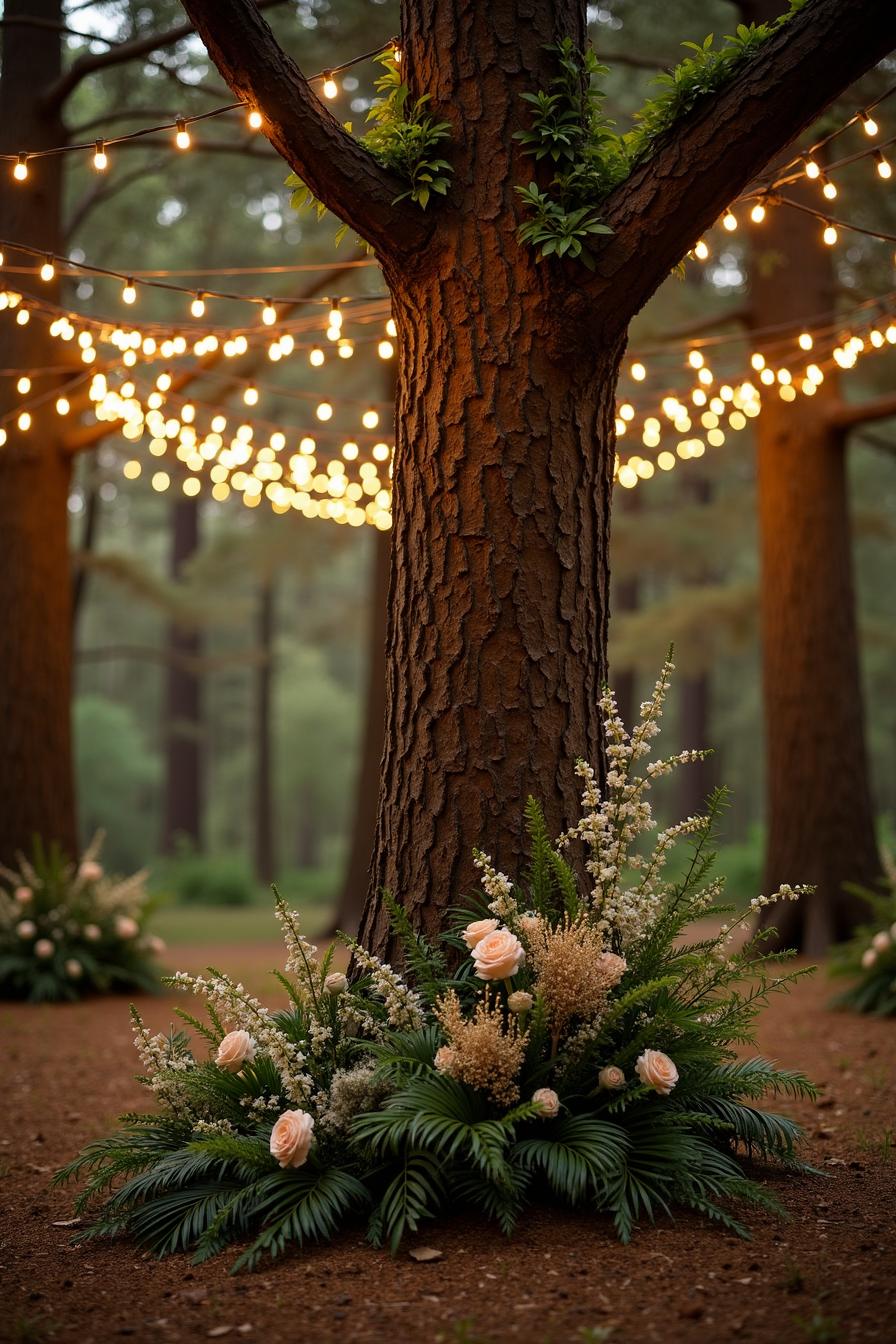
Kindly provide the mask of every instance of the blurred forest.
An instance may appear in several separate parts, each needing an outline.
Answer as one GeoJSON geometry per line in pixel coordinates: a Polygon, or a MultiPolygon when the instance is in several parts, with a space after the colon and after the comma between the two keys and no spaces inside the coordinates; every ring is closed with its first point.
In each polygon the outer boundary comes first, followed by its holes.
{"type": "MultiPolygon", "coordinates": [[[[81,833],[107,829],[106,861],[119,870],[149,865],[159,884],[218,905],[252,898],[272,876],[324,908],[337,901],[351,846],[368,690],[377,680],[370,626],[386,598],[375,562],[383,534],[268,510],[156,491],[146,470],[136,481],[121,478],[132,448],[116,434],[80,457],[70,502],[71,542],[77,557],[75,729],[81,833]]],[[[745,893],[758,890],[764,815],[753,422],[722,447],[617,494],[612,545],[611,669],[626,713],[643,698],[671,640],[680,670],[667,731],[670,746],[714,746],[712,762],[661,798],[667,817],[695,810],[711,783],[732,785],[722,862],[745,893]]],[[[131,143],[102,180],[74,156],[66,180],[69,255],[116,269],[314,264],[361,255],[350,237],[333,253],[333,220],[319,222],[291,210],[284,166],[261,138],[229,125],[203,137],[217,148],[180,155],[131,143]]],[[[896,808],[896,702],[892,694],[896,536],[896,423],[858,425],[849,440],[849,482],[868,737],[875,805],[883,829],[896,808]]],[[[743,8],[723,0],[685,0],[672,8],[655,0],[607,0],[588,9],[594,46],[609,65],[610,112],[624,126],[658,69],[678,59],[677,39],[731,31],[743,8]]],[[[81,138],[230,101],[198,40],[189,40],[141,62],[104,69],[80,82],[67,108],[67,120],[81,138]]],[[[752,273],[776,266],[775,243],[744,227],[718,243],[709,262],[670,279],[635,324],[633,348],[707,327],[745,308],[752,273]]],[[[333,429],[348,435],[363,406],[379,408],[382,438],[390,438],[390,375],[372,343],[358,343],[355,358],[313,369],[298,356],[256,370],[264,416],[296,433],[311,432],[314,401],[324,394],[335,403],[333,429]]],[[[325,69],[384,42],[397,28],[396,5],[372,0],[313,0],[269,21],[292,40],[305,71],[325,69]]],[[[109,38],[162,30],[184,18],[174,0],[111,0],[69,6],[71,26],[109,38]]],[[[893,281],[892,248],[852,233],[836,253],[835,289],[846,297],[883,293],[893,281]]],[[[867,163],[842,176],[850,216],[896,232],[893,195],[867,185],[867,163]]],[[[844,397],[857,402],[892,387],[894,356],[885,352],[844,377],[844,397]]],[[[369,106],[375,69],[367,62],[344,77],[336,113],[360,126],[369,106]]],[[[69,281],[64,302],[100,314],[117,308],[115,283],[69,281]]],[[[248,372],[242,363],[238,382],[211,377],[198,394],[205,404],[238,407],[248,372]]],[[[375,266],[338,281],[342,293],[383,293],[375,266]]],[[[140,317],[172,315],[181,299],[156,293],[141,298],[140,317]]],[[[295,294],[312,273],[269,281],[278,294],[295,294]]],[[[75,55],[93,47],[70,35],[64,41],[75,55]]]]}

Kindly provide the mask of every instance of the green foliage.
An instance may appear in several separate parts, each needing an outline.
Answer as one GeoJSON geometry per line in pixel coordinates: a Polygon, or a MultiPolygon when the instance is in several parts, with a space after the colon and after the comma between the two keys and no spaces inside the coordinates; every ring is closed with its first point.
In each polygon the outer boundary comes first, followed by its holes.
{"type": "Polygon", "coordinates": [[[234,907],[248,905],[253,901],[254,884],[244,862],[240,858],[196,853],[185,847],[178,856],[166,863],[158,878],[160,887],[180,904],[234,907]]]}
{"type": "Polygon", "coordinates": [[[837,1003],[858,1012],[887,1017],[896,1015],[896,886],[891,877],[886,890],[879,892],[856,886],[850,887],[853,892],[863,898],[868,905],[870,921],[858,929],[851,940],[835,949],[832,961],[832,973],[841,977],[849,977],[853,983],[838,996],[837,1003]]]}

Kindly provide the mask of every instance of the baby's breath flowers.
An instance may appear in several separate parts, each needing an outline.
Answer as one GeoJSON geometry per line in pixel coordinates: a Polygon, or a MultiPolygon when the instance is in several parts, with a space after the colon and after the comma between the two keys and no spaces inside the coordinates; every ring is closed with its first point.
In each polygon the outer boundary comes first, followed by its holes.
{"type": "Polygon", "coordinates": [[[477,1090],[487,1093],[498,1106],[510,1106],[519,1099],[518,1078],[528,1037],[526,1033],[520,1031],[515,1017],[507,1021],[497,999],[488,1000],[488,992],[477,1004],[472,1017],[465,1016],[457,993],[451,990],[436,1002],[434,1013],[449,1043],[449,1053],[441,1053],[438,1065],[439,1070],[477,1090]]]}

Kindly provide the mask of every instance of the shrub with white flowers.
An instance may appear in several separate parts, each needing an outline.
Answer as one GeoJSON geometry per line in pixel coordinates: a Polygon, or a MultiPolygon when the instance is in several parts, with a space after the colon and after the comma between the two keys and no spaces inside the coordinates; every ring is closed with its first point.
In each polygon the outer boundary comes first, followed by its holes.
{"type": "Polygon", "coordinates": [[[32,1002],[74,1000],[90,993],[132,989],[153,990],[160,986],[154,958],[165,949],[161,939],[145,933],[146,873],[141,871],[126,879],[107,876],[99,862],[102,834],[96,836],[78,863],[68,861],[57,846],[45,847],[36,841],[31,858],[18,854],[18,869],[0,868],[0,998],[28,1000],[32,1002]]]}
{"type": "Polygon", "coordinates": [[[850,941],[836,949],[832,961],[832,970],[835,975],[848,977],[852,982],[837,1000],[838,1005],[860,1012],[884,1016],[896,1016],[896,868],[890,855],[885,854],[887,890],[881,893],[862,888],[853,889],[867,901],[869,909],[869,922],[858,929],[850,941]]]}
{"type": "MultiPolygon", "coordinates": [[[[802,1173],[795,1122],[756,1103],[769,1096],[812,1097],[806,1077],[739,1053],[767,996],[792,982],[757,931],[735,948],[736,923],[719,923],[722,882],[710,878],[713,826],[724,800],[715,793],[705,812],[644,842],[654,825],[648,794],[653,779],[695,758],[687,752],[640,767],[656,734],[672,668],[667,664],[632,733],[625,732],[609,690],[601,702],[608,747],[607,780],[582,763],[583,818],[554,843],[534,800],[526,808],[532,857],[515,882],[477,852],[483,892],[433,943],[416,933],[400,905],[386,897],[405,963],[400,973],[345,938],[354,955],[354,979],[345,979],[301,934],[296,915],[277,894],[277,913],[286,939],[285,1006],[273,1012],[231,978],[212,968],[205,977],[175,976],[172,984],[205,1000],[208,1022],[180,1009],[185,1030],[154,1036],[135,1014],[135,1036],[155,1109],[126,1117],[118,1134],[92,1144],[56,1178],[84,1182],[76,1207],[87,1219],[79,1237],[127,1235],[157,1254],[191,1250],[199,1262],[233,1242],[254,1238],[236,1263],[248,1266],[293,1244],[326,1239],[348,1221],[366,1217],[370,1241],[392,1247],[440,1211],[471,1207],[510,1233],[530,1203],[544,1197],[607,1212],[626,1241],[638,1221],[686,1207],[744,1235],[737,1204],[777,1207],[761,1178],[769,1162],[802,1173]],[[682,878],[667,876],[667,861],[676,843],[690,848],[682,878]]],[[[806,888],[784,888],[772,898],[797,898],[806,888]]]]}

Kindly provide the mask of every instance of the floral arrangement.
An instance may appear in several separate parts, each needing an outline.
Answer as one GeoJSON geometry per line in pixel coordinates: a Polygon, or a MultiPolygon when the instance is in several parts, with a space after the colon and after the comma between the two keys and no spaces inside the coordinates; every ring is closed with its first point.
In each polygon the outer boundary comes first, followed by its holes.
{"type": "MultiPolygon", "coordinates": [[[[691,751],[647,763],[673,667],[668,662],[632,733],[624,731],[611,691],[602,696],[608,767],[603,789],[592,767],[580,762],[582,818],[553,844],[534,800],[526,809],[532,859],[516,884],[477,853],[484,892],[472,908],[451,912],[447,931],[434,943],[415,932],[398,903],[387,901],[404,960],[401,974],[347,937],[353,956],[351,979],[333,967],[333,948],[322,959],[301,933],[297,917],[275,891],[287,952],[285,973],[276,972],[287,1006],[273,1012],[228,975],[210,968],[207,976],[175,975],[170,984],[205,1001],[207,1021],[180,1009],[184,1029],[153,1035],[134,1011],[135,1036],[154,1110],[124,1117],[121,1131],[88,1146],[56,1179],[84,1181],[76,1206],[89,1220],[79,1237],[128,1235],[158,1255],[190,1249],[199,1263],[231,1243],[248,1241],[234,1267],[250,1266],[289,1245],[327,1239],[345,1222],[365,1216],[370,1242],[393,1248],[441,1210],[472,1207],[510,1233],[528,1204],[543,1197],[608,1213],[625,1242],[638,1222],[685,1207],[746,1236],[736,1204],[778,1207],[743,1157],[805,1172],[795,1149],[801,1131],[791,1119],[756,1105],[766,1095],[813,1096],[805,1076],[737,1053],[767,997],[795,978],[778,974],[780,957],[763,951],[761,931],[735,950],[738,921],[718,924],[723,880],[710,878],[712,831],[723,799],[643,844],[654,824],[647,796],[652,781],[697,756],[691,751]],[[666,862],[679,841],[691,849],[683,877],[670,879],[666,862]]],[[[806,889],[783,887],[776,898],[794,899],[806,889]]]]}
{"type": "Polygon", "coordinates": [[[883,894],[860,888],[853,889],[867,901],[871,918],[868,924],[859,928],[851,940],[836,950],[832,962],[832,972],[839,976],[849,976],[853,982],[838,998],[837,1004],[860,1012],[886,1016],[896,1015],[896,868],[891,855],[884,854],[888,891],[883,894]]]}
{"type": "Polygon", "coordinates": [[[153,966],[153,957],[164,950],[162,939],[144,933],[143,925],[147,898],[144,871],[125,879],[108,877],[98,860],[103,836],[96,836],[77,864],[67,861],[58,846],[45,847],[37,841],[31,859],[19,854],[17,871],[0,866],[0,997],[34,1002],[75,1000],[91,992],[131,989],[156,990],[160,982],[153,966]]]}

